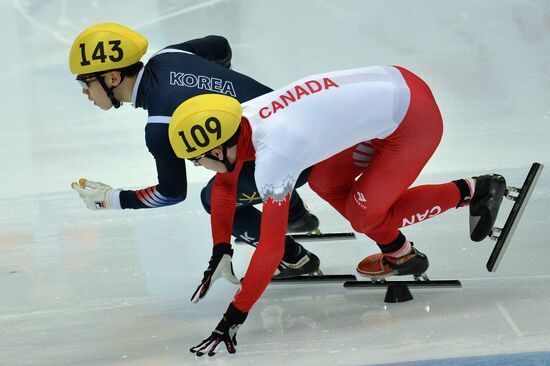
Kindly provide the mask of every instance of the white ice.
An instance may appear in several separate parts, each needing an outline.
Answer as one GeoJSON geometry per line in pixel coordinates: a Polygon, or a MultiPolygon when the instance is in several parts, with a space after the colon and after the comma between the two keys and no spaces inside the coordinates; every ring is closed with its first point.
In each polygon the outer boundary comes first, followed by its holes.
{"type": "MultiPolygon", "coordinates": [[[[296,1],[288,0],[266,1],[127,1],[5,0],[0,3],[1,44],[0,137],[0,365],[184,365],[197,364],[282,365],[359,365],[550,350],[550,248],[549,233],[550,180],[544,171],[497,273],[488,273],[484,267],[494,242],[473,243],[468,239],[467,209],[460,209],[404,230],[406,235],[430,257],[430,278],[462,280],[463,289],[412,290],[415,300],[401,304],[384,304],[382,291],[343,289],[339,284],[270,286],[240,330],[238,352],[230,357],[225,351],[210,360],[197,359],[187,350],[211,333],[237,288],[221,279],[199,305],[188,302],[205,269],[211,250],[209,218],[200,205],[199,191],[211,175],[189,166],[189,197],[183,204],[161,209],[93,212],[86,209],[69,184],[82,176],[118,187],[134,189],[156,184],[155,164],[143,141],[146,113],[128,106],[107,112],[100,111],[85,98],[68,69],[68,49],[79,31],[96,22],[120,22],[136,28],[150,39],[149,55],[164,46],[209,34],[225,35],[233,45],[233,67],[275,88],[313,73],[378,64],[394,64],[409,68],[429,82],[445,120],[445,134],[440,147],[417,183],[442,182],[487,172],[502,172],[511,185],[520,185],[533,160],[550,166],[550,4],[547,0],[463,1],[296,1]]],[[[357,263],[377,247],[362,236],[354,242],[307,244],[308,248],[320,256],[325,274],[353,273],[357,263]]],[[[350,230],[349,225],[306,187],[300,190],[309,207],[321,218],[323,231],[350,230]]],[[[233,260],[238,275],[243,275],[253,250],[238,246],[233,260]]],[[[512,206],[506,201],[503,213],[512,206]]]]}

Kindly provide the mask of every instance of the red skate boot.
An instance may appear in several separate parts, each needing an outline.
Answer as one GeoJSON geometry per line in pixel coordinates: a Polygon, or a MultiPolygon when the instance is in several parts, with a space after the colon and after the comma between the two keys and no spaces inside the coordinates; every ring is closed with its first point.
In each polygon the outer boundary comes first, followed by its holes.
{"type": "Polygon", "coordinates": [[[382,253],[371,255],[362,260],[357,267],[357,271],[360,275],[372,278],[379,279],[394,275],[411,275],[420,276],[429,268],[429,262],[427,256],[416,249],[413,246],[410,253],[398,258],[385,255],[382,253]]]}

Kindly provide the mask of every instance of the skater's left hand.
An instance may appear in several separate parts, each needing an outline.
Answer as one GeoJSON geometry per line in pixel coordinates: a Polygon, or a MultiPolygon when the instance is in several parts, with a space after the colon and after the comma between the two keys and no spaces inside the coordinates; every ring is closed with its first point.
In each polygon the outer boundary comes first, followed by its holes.
{"type": "Polygon", "coordinates": [[[214,356],[223,342],[229,354],[232,354],[236,352],[235,346],[237,345],[236,334],[240,326],[246,319],[248,313],[243,313],[231,304],[230,304],[227,311],[215,329],[208,338],[205,339],[195,347],[190,348],[190,352],[194,353],[200,357],[207,353],[210,357],[214,356]]]}
{"type": "Polygon", "coordinates": [[[240,284],[240,282],[235,275],[231,261],[233,251],[230,244],[226,243],[214,245],[212,255],[210,259],[208,268],[204,273],[201,282],[191,297],[192,302],[196,303],[206,295],[213,282],[222,277],[235,284],[240,284]]]}

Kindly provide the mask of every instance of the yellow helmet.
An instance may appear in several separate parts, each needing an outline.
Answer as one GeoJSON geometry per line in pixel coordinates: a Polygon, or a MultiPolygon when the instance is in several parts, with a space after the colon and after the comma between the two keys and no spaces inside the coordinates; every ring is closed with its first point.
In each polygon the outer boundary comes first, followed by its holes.
{"type": "Polygon", "coordinates": [[[176,155],[180,158],[191,159],[204,154],[228,141],[238,130],[242,114],[242,109],[239,101],[234,98],[220,94],[203,94],[189,99],[181,104],[172,115],[169,126],[169,140],[176,155]]]}
{"type": "Polygon", "coordinates": [[[78,35],[71,48],[69,57],[70,69],[71,73],[80,75],[85,74],[91,74],[109,70],[123,68],[129,66],[138,62],[147,50],[148,42],[142,35],[123,25],[112,23],[95,24],[88,28],[78,35]]]}

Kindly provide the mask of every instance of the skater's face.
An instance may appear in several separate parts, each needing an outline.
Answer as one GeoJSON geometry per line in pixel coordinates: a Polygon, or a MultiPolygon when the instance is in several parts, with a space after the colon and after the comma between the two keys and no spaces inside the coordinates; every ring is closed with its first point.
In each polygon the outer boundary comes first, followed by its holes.
{"type": "MultiPolygon", "coordinates": [[[[224,157],[222,147],[217,147],[208,153],[201,156],[197,159],[193,159],[192,161],[195,166],[201,166],[209,170],[214,171],[218,173],[227,173],[227,169],[224,163],[222,162],[224,157]]],[[[227,158],[230,164],[234,164],[236,159],[236,146],[227,149],[227,158]]]]}
{"type": "MultiPolygon", "coordinates": [[[[111,100],[110,100],[98,79],[94,77],[87,80],[81,83],[82,87],[82,93],[86,95],[90,101],[103,110],[107,110],[113,107],[111,100]]],[[[107,87],[110,88],[115,87],[119,85],[121,80],[120,77],[120,73],[116,72],[111,72],[99,77],[102,77],[107,87]]]]}

